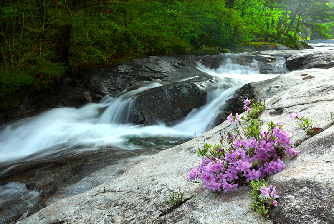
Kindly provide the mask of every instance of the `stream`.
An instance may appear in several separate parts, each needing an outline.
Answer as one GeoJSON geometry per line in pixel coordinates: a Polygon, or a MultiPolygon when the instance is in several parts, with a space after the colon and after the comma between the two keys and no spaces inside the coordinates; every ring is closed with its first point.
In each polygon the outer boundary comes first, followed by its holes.
{"type": "Polygon", "coordinates": [[[226,100],[232,96],[235,91],[243,85],[249,82],[259,81],[274,77],[276,76],[259,74],[256,60],[251,67],[242,65],[233,64],[228,59],[218,70],[212,70],[205,67],[199,63],[197,68],[212,76],[215,76],[221,85],[230,87],[227,89],[218,89],[208,93],[206,105],[199,109],[195,109],[181,122],[173,126],[169,127],[164,124],[151,126],[135,125],[129,123],[131,115],[131,106],[133,102],[132,96],[148,89],[163,86],[158,82],[146,82],[142,87],[125,93],[117,98],[113,98],[106,96],[97,104],[92,103],[78,109],[72,108],[60,108],[54,109],[32,118],[24,119],[4,127],[0,134],[0,165],[24,161],[51,159],[58,156],[63,153],[68,153],[77,154],[84,151],[111,147],[126,150],[133,150],[142,149],[146,147],[155,146],[157,138],[162,138],[165,144],[177,145],[181,143],[205,132],[213,127],[213,122],[223,106],[226,100]]]}

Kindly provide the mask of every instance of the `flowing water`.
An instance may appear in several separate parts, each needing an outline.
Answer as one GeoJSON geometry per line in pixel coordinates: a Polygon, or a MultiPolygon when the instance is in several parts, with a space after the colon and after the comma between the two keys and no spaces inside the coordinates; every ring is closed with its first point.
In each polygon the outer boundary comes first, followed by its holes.
{"type": "MultiPolygon", "coordinates": [[[[120,159],[148,153],[155,153],[160,150],[154,148],[158,146],[175,145],[180,144],[195,137],[207,131],[213,127],[217,116],[224,106],[227,99],[233,96],[234,92],[246,83],[272,78],[276,76],[259,74],[258,64],[255,60],[247,66],[232,63],[232,59],[226,58],[217,70],[209,69],[198,62],[198,69],[216,78],[219,88],[207,93],[207,103],[202,108],[194,109],[184,120],[173,126],[169,127],[163,124],[148,126],[131,124],[132,108],[134,102],[133,95],[151,88],[160,88],[164,82],[143,82],[141,87],[134,90],[125,92],[119,98],[113,98],[106,96],[97,104],[88,104],[80,109],[70,108],[61,108],[53,109],[37,116],[15,122],[0,129],[0,177],[4,183],[0,187],[0,209],[3,213],[0,217],[0,223],[7,222],[28,214],[28,210],[37,209],[42,193],[40,186],[49,196],[55,194],[54,189],[67,189],[68,184],[72,184],[96,171],[112,164],[116,164],[120,159]],[[37,183],[38,188],[30,187],[24,183],[37,183]],[[18,172],[20,175],[11,175],[18,172]]],[[[95,186],[88,184],[75,188],[75,192],[83,192],[95,186]]],[[[178,82],[186,81],[191,78],[178,80],[178,82]]],[[[67,196],[75,194],[65,191],[67,196]]],[[[236,55],[232,55],[235,61],[236,55]]]]}
{"type": "Polygon", "coordinates": [[[104,148],[128,150],[135,150],[160,144],[179,144],[207,131],[212,128],[216,117],[227,99],[231,97],[236,90],[246,83],[275,77],[276,76],[259,74],[257,60],[248,66],[235,64],[228,59],[216,70],[208,69],[199,63],[197,68],[208,74],[216,77],[222,87],[207,94],[207,104],[201,108],[195,109],[182,121],[171,128],[163,124],[151,126],[137,125],[129,123],[131,117],[132,95],[147,89],[160,87],[164,84],[156,82],[145,82],[143,87],[125,93],[118,98],[104,97],[99,104],[89,104],[79,109],[71,108],[59,108],[48,111],[38,116],[25,119],[3,127],[0,133],[0,165],[6,165],[20,161],[50,160],[50,158],[55,158],[64,153],[76,155],[86,151],[104,148]]]}

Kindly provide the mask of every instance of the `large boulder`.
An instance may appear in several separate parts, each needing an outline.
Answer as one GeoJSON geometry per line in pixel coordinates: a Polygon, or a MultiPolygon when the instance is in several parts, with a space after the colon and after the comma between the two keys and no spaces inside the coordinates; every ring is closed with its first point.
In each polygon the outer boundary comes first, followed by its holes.
{"type": "Polygon", "coordinates": [[[301,52],[287,59],[287,67],[290,71],[295,70],[302,69],[317,68],[321,68],[325,69],[329,68],[334,67],[334,56],[332,52],[301,52]]]}
{"type": "Polygon", "coordinates": [[[142,124],[149,125],[163,123],[170,125],[175,124],[182,119],[194,109],[205,105],[208,91],[217,88],[217,82],[214,78],[201,71],[196,68],[196,62],[194,56],[180,56],[170,57],[164,56],[160,57],[154,56],[147,57],[149,58],[138,59],[114,68],[96,70],[93,74],[88,85],[90,90],[96,94],[109,95],[115,97],[139,88],[145,83],[155,82],[162,86],[140,92],[132,96],[133,103],[129,122],[136,124],[142,124]]]}
{"type": "Polygon", "coordinates": [[[334,197],[334,148],[334,127],[332,126],[323,132],[304,142],[297,148],[300,152],[296,159],[287,163],[287,168],[283,171],[269,178],[270,183],[277,187],[280,196],[279,205],[272,211],[271,216],[277,224],[300,223],[334,223],[334,217],[333,213],[334,203],[333,199],[334,197]]]}
{"type": "Polygon", "coordinates": [[[13,100],[13,103],[10,105],[0,105],[0,125],[9,122],[36,115],[50,109],[60,107],[73,107],[78,108],[84,105],[93,101],[100,99],[99,96],[93,95],[86,89],[81,87],[69,86],[65,86],[58,89],[50,90],[42,92],[28,93],[23,92],[18,94],[7,95],[3,101],[9,101],[13,100]]]}
{"type": "Polygon", "coordinates": [[[243,106],[244,108],[244,101],[246,98],[253,99],[255,98],[254,89],[250,83],[249,83],[247,84],[246,84],[235,92],[232,98],[228,99],[225,104],[225,106],[223,109],[219,114],[215,122],[215,125],[218,125],[224,122],[231,113],[234,114],[239,113],[237,114],[242,114],[244,111],[243,106]]]}
{"type": "Polygon", "coordinates": [[[227,121],[203,135],[183,144],[146,158],[128,168],[120,175],[116,177],[111,177],[112,167],[106,167],[102,172],[96,173],[90,177],[97,181],[102,178],[107,178],[109,181],[84,193],[60,200],[52,204],[18,223],[52,223],[56,222],[75,223],[170,223],[222,223],[238,221],[238,223],[273,223],[249,209],[253,200],[249,194],[250,187],[245,186],[240,188],[238,192],[223,193],[218,196],[204,189],[201,183],[189,181],[189,171],[191,167],[200,164],[201,158],[196,155],[197,148],[205,143],[217,144],[220,137],[220,132],[228,128],[227,121]],[[180,192],[184,193],[183,199],[190,198],[181,205],[173,207],[170,205],[169,198],[173,192],[180,192]]]}
{"type": "Polygon", "coordinates": [[[171,81],[191,77],[204,75],[204,73],[196,69],[196,60],[195,56],[187,55],[182,56],[160,56],[162,57],[155,56],[151,56],[144,58],[131,61],[115,67],[99,69],[93,71],[86,83],[89,90],[100,95],[109,95],[113,97],[119,96],[122,92],[128,88],[132,88],[144,81],[156,81],[154,80],[171,81]]]}
{"type": "MultiPolygon", "coordinates": [[[[207,92],[208,88],[203,86],[203,83],[199,82],[181,82],[183,83],[172,84],[165,86],[148,90],[140,93],[133,97],[136,99],[133,106],[132,117],[131,121],[136,124],[142,124],[149,125],[161,123],[161,122],[170,125],[175,124],[187,115],[195,108],[201,107],[205,105],[207,98],[207,92]]],[[[212,83],[214,80],[212,77],[212,83]]]]}
{"type": "Polygon", "coordinates": [[[334,134],[333,120],[331,118],[331,112],[334,112],[334,68],[327,70],[316,69],[296,71],[292,73],[283,75],[271,82],[262,83],[253,85],[258,98],[266,99],[266,109],[260,117],[264,124],[272,120],[275,122],[281,121],[286,129],[293,133],[293,139],[296,144],[296,150],[300,152],[294,160],[285,159],[286,167],[282,172],[272,175],[269,179],[270,183],[275,186],[280,197],[278,205],[271,213],[272,219],[277,223],[334,223],[334,218],[333,213],[334,181],[333,174],[334,168],[333,164],[334,158],[333,148],[334,134]],[[291,121],[288,114],[298,112],[299,110],[303,115],[313,121],[313,127],[322,128],[323,132],[312,137],[306,135],[306,132],[300,128],[297,121],[291,121]]]}
{"type": "MultiPolygon", "coordinates": [[[[272,58],[276,58],[284,63],[284,65],[288,71],[316,68],[328,69],[329,68],[334,67],[334,56],[333,49],[329,48],[324,48],[318,47],[314,49],[305,49],[301,51],[297,50],[289,50],[273,51],[267,50],[269,51],[263,51],[255,53],[250,53],[255,56],[257,60],[261,61],[262,59],[265,63],[266,58],[272,60],[272,58]]],[[[266,62],[263,67],[268,66],[266,62]]],[[[276,69],[278,68],[273,68],[276,69]]]]}

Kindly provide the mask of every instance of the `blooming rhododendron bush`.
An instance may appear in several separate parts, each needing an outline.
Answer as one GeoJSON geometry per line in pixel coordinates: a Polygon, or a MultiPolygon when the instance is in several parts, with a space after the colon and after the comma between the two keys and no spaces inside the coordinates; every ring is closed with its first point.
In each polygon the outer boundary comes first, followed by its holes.
{"type": "Polygon", "coordinates": [[[220,144],[214,146],[206,144],[204,148],[198,150],[198,155],[204,157],[201,164],[197,167],[192,168],[190,175],[191,180],[198,178],[203,182],[204,187],[216,193],[223,191],[236,191],[238,186],[247,184],[251,181],[261,183],[261,187],[257,190],[263,203],[270,205],[276,206],[278,196],[275,188],[262,181],[267,176],[281,171],[286,167],[281,158],[287,154],[291,157],[296,156],[298,152],[293,149],[291,134],[283,126],[281,122],[274,124],[273,122],[267,123],[268,130],[260,130],[260,122],[257,118],[266,106],[261,102],[251,104],[250,100],[246,99],[244,107],[245,112],[243,116],[236,114],[236,116],[230,115],[228,118],[228,123],[233,126],[233,130],[221,136],[220,144]]]}

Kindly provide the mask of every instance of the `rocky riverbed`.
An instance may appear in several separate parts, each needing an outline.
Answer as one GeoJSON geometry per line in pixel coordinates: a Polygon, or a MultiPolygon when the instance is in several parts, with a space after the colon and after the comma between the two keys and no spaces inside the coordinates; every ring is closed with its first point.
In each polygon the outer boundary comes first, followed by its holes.
{"type": "MultiPolygon", "coordinates": [[[[304,69],[281,75],[275,79],[247,85],[247,91],[240,90],[241,95],[236,95],[234,101],[239,103],[243,101],[248,92],[253,92],[255,99],[266,99],[267,108],[260,117],[263,122],[274,121],[282,121],[285,127],[294,134],[293,140],[298,144],[297,150],[301,152],[294,160],[284,159],[287,166],[283,172],[273,175],[269,180],[275,185],[280,196],[279,206],[271,212],[270,220],[250,210],[251,198],[249,194],[250,187],[244,186],[234,193],[223,193],[217,196],[203,189],[200,182],[190,182],[188,176],[190,169],[200,163],[201,159],[196,156],[197,149],[205,143],[217,144],[221,134],[230,128],[226,122],[219,125],[202,135],[190,141],[155,154],[156,150],[150,155],[137,153],[137,157],[129,156],[109,166],[107,160],[101,163],[101,157],[94,159],[98,155],[110,156],[109,152],[97,152],[77,162],[66,160],[61,164],[38,166],[26,173],[26,177],[36,177],[33,184],[26,184],[26,189],[20,185],[16,188],[26,191],[26,199],[12,203],[26,206],[24,200],[39,198],[43,199],[43,204],[36,203],[26,212],[14,217],[20,219],[19,223],[150,223],[274,223],[333,223],[333,184],[332,178],[334,158],[332,146],[333,128],[330,112],[334,112],[333,71],[331,67],[333,54],[330,50],[316,57],[319,52],[313,50],[295,51],[286,51],[270,51],[253,54],[269,68],[275,63],[275,57],[279,57],[278,63],[284,68],[283,57],[287,66],[291,61],[293,69],[304,69]],[[288,113],[300,111],[313,120],[314,124],[325,131],[309,139],[296,123],[289,121],[288,113]],[[181,191],[188,200],[180,206],[163,215],[160,210],[162,202],[167,205],[171,192],[181,191]],[[314,68],[320,66],[306,67],[311,63],[304,63],[305,59],[296,60],[300,58],[314,57],[314,60],[322,60],[322,69],[314,68]],[[37,185],[39,181],[43,182],[42,175],[47,176],[45,186],[54,182],[54,192],[50,189],[46,190],[37,185]],[[57,180],[55,169],[63,172],[57,180]],[[101,164],[93,169],[88,168],[97,163],[101,164]],[[38,192],[37,196],[30,192],[38,192]]],[[[2,179],[3,183],[14,182],[24,182],[22,175],[12,176],[8,179],[2,179]]],[[[236,108],[225,113],[236,112],[236,108]]]]}
{"type": "MultiPolygon", "coordinates": [[[[229,193],[222,193],[217,196],[204,189],[200,182],[191,182],[188,177],[190,168],[198,165],[201,160],[196,154],[197,149],[205,143],[217,144],[220,134],[230,128],[226,121],[208,132],[188,142],[151,156],[142,157],[137,164],[122,170],[122,174],[110,178],[109,181],[84,193],[57,201],[33,215],[18,223],[53,223],[57,222],[72,223],[177,223],[305,223],[333,223],[334,219],[333,212],[334,181],[332,175],[334,168],[334,159],[332,139],[334,135],[333,122],[329,113],[334,110],[334,69],[323,70],[313,69],[293,72],[264,83],[254,84],[255,93],[258,98],[266,99],[267,108],[260,117],[263,123],[270,121],[281,121],[288,130],[294,133],[293,139],[300,143],[296,150],[301,151],[295,159],[284,158],[284,162],[288,165],[283,172],[272,175],[269,179],[270,183],[276,186],[280,197],[278,206],[271,213],[270,220],[250,210],[251,198],[249,194],[250,188],[246,186],[240,187],[237,192],[229,193]],[[289,113],[300,111],[306,116],[313,120],[314,125],[324,130],[319,134],[308,139],[305,132],[301,131],[296,123],[289,120],[289,113]],[[184,197],[191,198],[179,207],[162,216],[160,209],[161,202],[167,204],[170,193],[178,191],[184,192],[184,197]],[[315,77],[311,79],[304,79],[304,74],[315,77]],[[281,91],[277,91],[273,86],[281,86],[281,91]]],[[[98,180],[111,171],[113,167],[106,167],[77,183],[77,187],[85,183],[87,178],[98,180]]]]}

